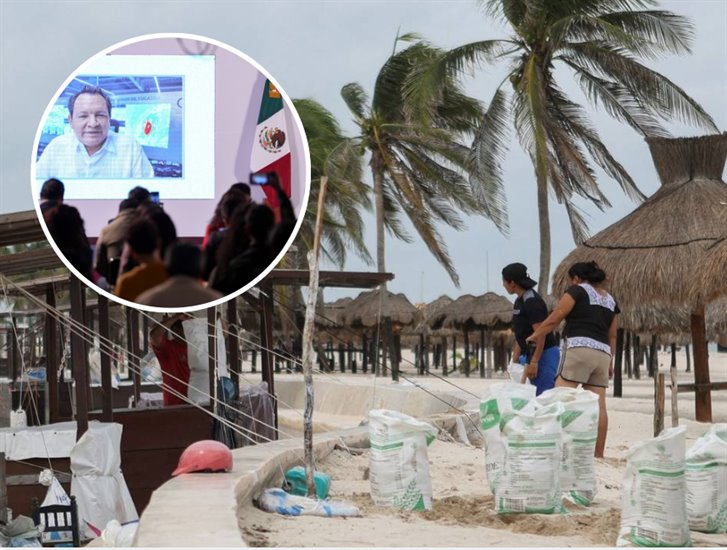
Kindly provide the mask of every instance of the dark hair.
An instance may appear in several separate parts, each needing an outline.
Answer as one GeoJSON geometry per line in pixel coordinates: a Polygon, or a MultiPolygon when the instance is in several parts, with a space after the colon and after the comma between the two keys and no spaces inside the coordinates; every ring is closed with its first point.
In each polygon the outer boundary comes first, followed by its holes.
{"type": "Polygon", "coordinates": [[[176,242],[168,247],[165,257],[165,263],[167,271],[170,277],[177,275],[186,275],[195,278],[200,278],[202,271],[202,255],[200,249],[193,244],[181,242],[176,242]]]}
{"type": "Polygon", "coordinates": [[[236,207],[245,202],[247,198],[242,192],[235,188],[231,188],[223,194],[217,204],[212,218],[209,223],[215,231],[218,228],[224,226],[225,222],[229,222],[236,207]]]}
{"type": "Polygon", "coordinates": [[[606,272],[600,268],[594,260],[590,262],[579,262],[572,265],[568,271],[568,276],[572,278],[576,276],[590,283],[597,284],[606,280],[606,272]]]}
{"type": "Polygon", "coordinates": [[[141,219],[136,221],[129,227],[127,241],[133,251],[140,254],[150,254],[156,250],[158,246],[158,233],[155,224],[147,219],[141,219]]]}
{"type": "Polygon", "coordinates": [[[138,202],[136,200],[132,199],[125,199],[120,202],[119,207],[119,212],[120,212],[127,209],[134,209],[138,206],[138,202]]]}
{"type": "Polygon", "coordinates": [[[254,205],[251,209],[247,211],[246,219],[246,223],[249,233],[257,243],[266,243],[271,232],[275,225],[275,216],[273,211],[269,206],[262,204],[254,205]]]}
{"type": "Polygon", "coordinates": [[[62,201],[64,197],[64,184],[59,180],[55,178],[50,178],[44,182],[41,188],[40,195],[41,199],[62,201]]]}
{"type": "Polygon", "coordinates": [[[139,205],[139,210],[143,218],[150,220],[155,225],[160,241],[160,252],[162,258],[164,256],[168,246],[177,240],[177,234],[175,225],[171,218],[160,205],[150,202],[145,202],[139,205]]]}
{"type": "Polygon", "coordinates": [[[140,204],[148,200],[149,200],[150,194],[149,190],[141,186],[136,186],[129,191],[128,196],[129,199],[134,199],[140,204]]]}
{"type": "Polygon", "coordinates": [[[106,103],[109,117],[110,117],[112,108],[111,107],[111,102],[108,96],[101,88],[94,86],[84,86],[82,89],[71,96],[68,102],[68,109],[71,117],[73,116],[73,112],[76,100],[81,94],[99,95],[103,97],[106,103]]]}
{"type": "Polygon", "coordinates": [[[250,187],[247,183],[239,182],[238,182],[232,185],[231,185],[229,190],[236,190],[241,192],[249,197],[251,195],[251,191],[250,187]]]}
{"type": "Polygon", "coordinates": [[[80,248],[89,246],[88,240],[85,233],[84,221],[76,207],[61,203],[50,213],[46,220],[52,237],[58,247],[62,249],[67,248],[80,248]]]}

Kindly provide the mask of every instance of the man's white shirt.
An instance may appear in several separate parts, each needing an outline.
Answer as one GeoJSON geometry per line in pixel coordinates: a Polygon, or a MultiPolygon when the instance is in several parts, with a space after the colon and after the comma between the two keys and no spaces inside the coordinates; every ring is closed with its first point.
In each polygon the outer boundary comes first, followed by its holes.
{"type": "Polygon", "coordinates": [[[53,139],[46,147],[36,165],[36,179],[46,179],[53,177],[61,179],[69,178],[92,179],[154,178],[153,168],[139,143],[131,136],[110,132],[101,149],[91,156],[72,132],[53,139]]]}

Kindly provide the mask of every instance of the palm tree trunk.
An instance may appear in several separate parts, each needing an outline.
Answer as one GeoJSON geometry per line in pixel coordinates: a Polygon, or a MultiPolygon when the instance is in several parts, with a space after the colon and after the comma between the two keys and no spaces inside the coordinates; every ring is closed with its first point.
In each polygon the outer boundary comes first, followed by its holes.
{"type": "Polygon", "coordinates": [[[536,167],[537,189],[537,199],[539,222],[540,250],[540,269],[538,283],[538,291],[545,296],[548,292],[550,267],[551,261],[551,244],[549,220],[548,197],[547,175],[536,167]]]}
{"type": "MultiPolygon", "coordinates": [[[[385,272],[385,232],[384,221],[383,172],[380,161],[374,157],[371,162],[374,182],[374,196],[376,213],[377,265],[378,272],[385,272]]],[[[386,353],[391,360],[392,366],[392,378],[398,381],[398,362],[393,347],[393,333],[391,319],[389,311],[389,303],[386,283],[384,282],[380,287],[381,321],[380,327],[386,353]]],[[[376,372],[379,375],[378,361],[378,356],[376,372]]],[[[383,369],[385,373],[386,362],[384,361],[383,369]]]]}

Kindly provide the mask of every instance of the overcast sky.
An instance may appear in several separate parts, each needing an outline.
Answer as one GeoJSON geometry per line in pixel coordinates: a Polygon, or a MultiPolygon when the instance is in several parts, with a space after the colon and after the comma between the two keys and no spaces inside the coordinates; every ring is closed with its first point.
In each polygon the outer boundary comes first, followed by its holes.
{"type": "MultiPolygon", "coordinates": [[[[356,80],[370,92],[376,75],[392,48],[397,31],[419,33],[436,45],[448,48],[477,40],[507,36],[505,27],[485,16],[473,0],[431,1],[250,1],[66,1],[0,0],[0,213],[32,209],[29,172],[34,135],[45,108],[59,86],[84,61],[102,49],[127,38],[155,32],[195,33],[222,41],[245,52],[265,67],[292,98],[313,97],[333,112],[350,135],[355,130],[339,92],[343,85],[356,80]]],[[[411,245],[387,238],[387,269],[396,274],[390,290],[406,293],[412,301],[429,301],[445,293],[452,297],[465,293],[480,294],[488,289],[501,292],[500,271],[505,264],[518,260],[528,265],[537,280],[538,247],[534,170],[514,140],[505,167],[510,225],[510,237],[503,237],[488,220],[469,217],[465,231],[441,230],[462,283],[459,290],[416,237],[411,245]]],[[[721,131],[727,129],[727,0],[670,0],[660,6],[691,18],[696,29],[692,56],[672,57],[649,64],[687,90],[713,117],[721,131]]],[[[655,191],[659,183],[645,143],[634,131],[591,109],[592,118],[603,140],[648,196],[655,191]]],[[[587,203],[577,203],[585,210],[592,234],[625,216],[636,206],[620,194],[618,186],[601,175],[599,182],[614,206],[603,214],[587,203]]],[[[553,269],[574,246],[563,207],[552,204],[553,269]]],[[[467,81],[467,92],[488,102],[503,72],[488,68],[467,81]]],[[[563,87],[578,100],[583,99],[567,73],[558,73],[563,87]]],[[[374,216],[370,216],[365,238],[375,256],[374,216]]],[[[375,270],[352,257],[346,267],[351,270],[375,270]]],[[[701,131],[673,125],[674,135],[696,135],[701,131]]],[[[328,290],[327,300],[352,293],[328,290]]]]}

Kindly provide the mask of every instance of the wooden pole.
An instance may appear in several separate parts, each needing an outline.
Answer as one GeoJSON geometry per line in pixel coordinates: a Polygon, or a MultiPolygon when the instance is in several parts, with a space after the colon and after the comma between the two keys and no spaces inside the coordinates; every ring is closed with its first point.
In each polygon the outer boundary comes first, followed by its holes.
{"type": "Polygon", "coordinates": [[[237,298],[233,298],[227,302],[227,323],[228,327],[227,344],[229,359],[230,375],[234,385],[236,398],[239,394],[239,374],[241,371],[241,364],[239,350],[238,330],[237,309],[237,298]]]}
{"type": "Polygon", "coordinates": [[[468,377],[470,376],[470,359],[469,338],[469,334],[467,328],[465,328],[464,333],[464,349],[465,371],[465,376],[468,377]]]}
{"type": "MultiPolygon", "coordinates": [[[[102,349],[100,357],[101,363],[101,371],[102,393],[103,397],[102,404],[102,418],[104,422],[113,422],[113,397],[111,363],[111,358],[108,352],[102,349]]],[[[103,343],[109,341],[110,334],[109,327],[109,307],[108,298],[98,293],[99,334],[100,339],[103,343]]]]}
{"type": "Polygon", "coordinates": [[[631,346],[631,332],[627,332],[626,335],[625,347],[625,351],[624,355],[625,355],[627,375],[629,379],[632,379],[633,373],[632,363],[631,346]]]}
{"type": "Polygon", "coordinates": [[[481,327],[480,332],[480,342],[479,365],[479,374],[481,378],[485,378],[485,362],[487,357],[487,371],[489,371],[489,355],[486,350],[485,329],[481,327]]]}
{"type": "MultiPolygon", "coordinates": [[[[58,321],[48,312],[46,312],[45,342],[46,354],[46,371],[49,402],[49,421],[52,423],[57,421],[59,409],[58,368],[60,360],[58,350],[58,321]]],[[[55,309],[56,305],[56,297],[51,284],[46,285],[46,301],[50,309],[55,309]]]]}
{"type": "Polygon", "coordinates": [[[636,380],[640,380],[641,376],[641,369],[640,369],[643,356],[643,352],[641,347],[640,338],[638,335],[634,335],[634,343],[633,347],[634,357],[634,376],[636,380]]]}
{"type": "Polygon", "coordinates": [[[710,382],[704,309],[703,305],[694,311],[691,315],[691,323],[692,343],[694,358],[694,379],[696,387],[695,392],[695,417],[697,421],[704,422],[712,422],[711,393],[709,386],[710,382]]]}
{"type": "Polygon", "coordinates": [[[136,408],[140,399],[141,379],[139,356],[140,355],[139,344],[139,315],[137,309],[126,307],[127,325],[127,334],[128,348],[131,353],[129,361],[129,366],[134,365],[132,371],[134,402],[134,407],[136,408]]]}
{"type": "Polygon", "coordinates": [[[207,316],[208,356],[208,369],[209,389],[208,394],[211,396],[210,403],[213,413],[216,409],[214,399],[217,394],[216,387],[216,307],[213,306],[206,309],[207,316]]]}
{"type": "Polygon", "coordinates": [[[7,486],[5,453],[0,451],[0,524],[4,525],[8,523],[8,515],[7,511],[8,501],[7,486]]]}
{"type": "Polygon", "coordinates": [[[441,347],[442,371],[442,375],[446,377],[447,375],[447,338],[442,336],[441,347]]]}
{"type": "MultiPolygon", "coordinates": [[[[77,441],[88,430],[88,410],[87,391],[88,385],[87,356],[82,338],[76,329],[71,335],[71,352],[73,364],[73,373],[75,384],[76,405],[77,441]]],[[[79,323],[83,322],[84,313],[82,292],[86,289],[81,282],[75,275],[71,275],[70,280],[71,319],[79,323]]]]}
{"type": "Polygon", "coordinates": [[[654,425],[654,437],[656,437],[663,431],[664,425],[665,393],[665,373],[657,373],[657,375],[654,379],[655,385],[655,402],[654,425]]]}
{"type": "Polygon", "coordinates": [[[313,424],[312,420],[314,407],[313,366],[315,358],[313,344],[315,325],[315,311],[318,292],[319,272],[319,253],[323,219],[327,179],[325,176],[321,178],[313,247],[308,253],[308,259],[310,274],[303,338],[303,367],[306,395],[306,399],[304,415],[304,444],[306,476],[309,497],[316,499],[317,495],[314,480],[313,431],[313,424]]]}
{"type": "Polygon", "coordinates": [[[457,350],[456,336],[454,335],[453,334],[452,340],[453,344],[452,357],[452,371],[456,373],[457,371],[457,364],[456,360],[457,350]]]}
{"type": "Polygon", "coordinates": [[[690,350],[690,345],[686,344],[685,348],[686,358],[686,372],[691,372],[691,360],[692,358],[690,350]]]}
{"type": "Polygon", "coordinates": [[[678,391],[677,372],[676,365],[674,365],[670,368],[671,386],[671,409],[672,427],[677,427],[679,424],[678,401],[678,391]]]}
{"type": "Polygon", "coordinates": [[[614,387],[613,396],[620,398],[622,397],[622,370],[624,339],[624,330],[620,328],[617,330],[616,355],[614,365],[614,387]]]}
{"type": "Polygon", "coordinates": [[[261,360],[262,380],[267,383],[268,388],[268,392],[273,401],[274,413],[275,437],[277,440],[278,414],[278,408],[274,380],[274,363],[271,351],[273,344],[273,287],[271,282],[264,279],[260,286],[262,291],[260,295],[261,313],[261,360]]]}

